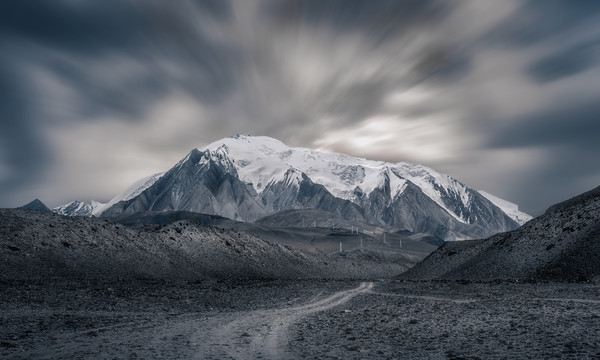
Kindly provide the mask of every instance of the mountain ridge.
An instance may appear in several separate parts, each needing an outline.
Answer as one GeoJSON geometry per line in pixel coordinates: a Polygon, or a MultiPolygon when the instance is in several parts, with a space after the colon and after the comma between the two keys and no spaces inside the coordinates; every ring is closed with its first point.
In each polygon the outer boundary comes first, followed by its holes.
{"type": "Polygon", "coordinates": [[[167,172],[156,174],[140,180],[106,204],[98,204],[91,212],[97,216],[109,216],[124,212],[153,211],[189,211],[222,216],[239,221],[252,222],[270,214],[289,209],[318,209],[350,219],[356,219],[362,222],[390,226],[398,229],[429,233],[447,240],[458,240],[485,237],[498,232],[513,229],[519,226],[513,213],[507,214],[517,206],[505,201],[495,203],[479,192],[450,177],[427,167],[403,162],[389,163],[358,158],[343,154],[328,153],[310,149],[289,147],[278,140],[264,136],[235,135],[192,150],[167,172]]]}

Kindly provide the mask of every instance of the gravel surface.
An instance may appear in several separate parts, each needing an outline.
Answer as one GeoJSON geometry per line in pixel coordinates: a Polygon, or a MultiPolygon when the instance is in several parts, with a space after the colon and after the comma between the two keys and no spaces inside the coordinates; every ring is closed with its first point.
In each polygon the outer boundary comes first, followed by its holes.
{"type": "Polygon", "coordinates": [[[415,283],[389,282],[376,284],[372,291],[359,294],[344,306],[315,314],[292,326],[292,342],[287,346],[300,358],[317,359],[499,359],[562,358],[583,359],[600,357],[600,287],[596,285],[558,284],[501,284],[415,283]]]}
{"type": "Polygon", "coordinates": [[[600,215],[600,188],[549,209],[547,213],[515,231],[476,242],[447,244],[409,272],[405,278],[426,279],[452,279],[443,281],[406,281],[389,279],[405,269],[402,265],[327,256],[273,243],[237,230],[203,227],[187,222],[142,229],[126,228],[95,219],[76,218],[19,210],[0,210],[0,358],[15,359],[115,358],[284,359],[459,359],[600,358],[600,307],[598,219],[600,215]],[[576,280],[580,283],[551,283],[546,280],[576,280]],[[514,282],[489,281],[500,278],[514,282]]]}
{"type": "MultiPolygon", "coordinates": [[[[163,282],[97,282],[56,281],[52,282],[2,282],[0,288],[0,324],[0,358],[20,359],[43,358],[61,359],[72,358],[222,358],[223,348],[255,335],[257,328],[226,327],[232,322],[242,320],[250,314],[262,314],[260,320],[278,317],[270,309],[298,308],[313,300],[326,298],[339,291],[346,291],[358,285],[356,281],[280,281],[235,283],[214,281],[196,282],[187,284],[163,282]]],[[[286,339],[281,338],[272,344],[277,350],[286,339]]]]}
{"type": "Polygon", "coordinates": [[[600,357],[600,287],[592,284],[520,284],[498,283],[461,284],[452,282],[336,281],[306,281],[236,283],[210,281],[184,284],[163,282],[104,282],[2,283],[0,289],[0,323],[0,358],[15,359],[48,358],[126,358],[275,359],[296,358],[319,359],[335,358],[354,359],[444,359],[565,358],[580,359],[600,357]]]}

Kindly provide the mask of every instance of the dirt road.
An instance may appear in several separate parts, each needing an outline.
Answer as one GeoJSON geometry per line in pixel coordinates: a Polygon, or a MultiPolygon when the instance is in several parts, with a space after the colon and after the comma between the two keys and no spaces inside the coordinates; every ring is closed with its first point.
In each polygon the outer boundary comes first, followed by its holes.
{"type": "Polygon", "coordinates": [[[207,328],[205,332],[196,335],[206,340],[206,346],[197,358],[205,359],[222,359],[226,358],[243,359],[256,359],[262,357],[272,359],[294,358],[285,348],[290,341],[288,334],[288,327],[302,318],[315,312],[327,310],[345,303],[357,295],[372,290],[373,282],[363,282],[356,288],[337,292],[325,298],[318,296],[302,305],[286,308],[253,311],[245,314],[236,314],[234,319],[227,319],[223,325],[212,328],[207,328]]]}

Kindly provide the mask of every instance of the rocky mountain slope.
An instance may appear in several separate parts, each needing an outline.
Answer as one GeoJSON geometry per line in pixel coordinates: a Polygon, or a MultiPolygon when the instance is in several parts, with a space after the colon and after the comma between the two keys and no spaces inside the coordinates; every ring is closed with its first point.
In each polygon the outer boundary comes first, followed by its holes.
{"type": "Polygon", "coordinates": [[[262,239],[237,230],[203,226],[186,221],[148,228],[130,228],[94,218],[61,216],[56,214],[16,209],[1,209],[0,217],[0,280],[38,280],[59,278],[74,279],[153,279],[160,280],[241,279],[360,278],[392,276],[406,269],[400,265],[371,263],[332,258],[321,253],[307,252],[262,239]]]}
{"type": "Polygon", "coordinates": [[[453,240],[482,237],[518,227],[518,217],[512,218],[501,208],[476,191],[454,179],[423,166],[405,163],[392,164],[356,158],[341,154],[326,153],[304,148],[291,148],[272,138],[246,135],[236,135],[192,151],[169,171],[143,180],[134,187],[139,191],[130,191],[98,212],[104,216],[127,212],[181,210],[218,215],[241,221],[250,222],[279,211],[291,209],[317,209],[362,222],[435,235],[447,240],[453,240]]]}
{"type": "Polygon", "coordinates": [[[436,279],[484,281],[493,280],[549,280],[566,281],[591,280],[600,281],[600,186],[590,191],[561,203],[552,206],[542,215],[530,221],[516,230],[496,235],[484,240],[447,243],[401,277],[407,279],[425,280],[436,279]]]}

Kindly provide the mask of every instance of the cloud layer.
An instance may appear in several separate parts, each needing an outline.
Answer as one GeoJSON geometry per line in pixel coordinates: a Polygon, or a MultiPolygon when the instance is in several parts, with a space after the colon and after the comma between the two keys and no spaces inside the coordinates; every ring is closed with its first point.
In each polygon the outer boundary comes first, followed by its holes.
{"type": "Polygon", "coordinates": [[[108,200],[137,179],[169,168],[191,149],[239,132],[272,136],[292,146],[302,146],[384,160],[423,163],[471,185],[520,204],[522,209],[537,215],[549,205],[600,184],[598,98],[600,91],[600,5],[594,1],[371,0],[367,1],[304,0],[125,1],[114,2],[88,1],[23,2],[14,0],[0,3],[0,191],[0,206],[18,206],[38,196],[52,207],[76,199],[108,200]]]}

